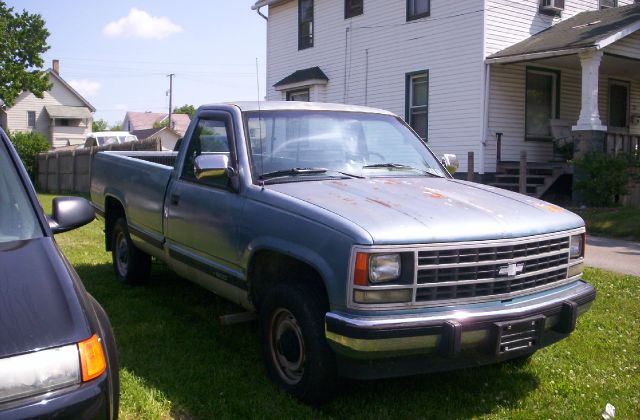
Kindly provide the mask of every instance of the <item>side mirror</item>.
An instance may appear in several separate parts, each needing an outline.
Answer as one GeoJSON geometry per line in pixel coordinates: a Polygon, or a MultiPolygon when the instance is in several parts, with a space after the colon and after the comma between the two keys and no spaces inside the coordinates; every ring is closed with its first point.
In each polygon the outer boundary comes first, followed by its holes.
{"type": "Polygon", "coordinates": [[[194,174],[197,180],[210,179],[219,179],[229,177],[231,169],[229,166],[229,157],[224,154],[209,154],[207,155],[203,155],[197,156],[194,162],[194,174]]]}
{"type": "Polygon", "coordinates": [[[95,212],[92,206],[86,199],[78,197],[58,197],[53,199],[52,206],[53,214],[48,217],[49,222],[49,226],[54,234],[65,232],[82,226],[87,224],[95,219],[95,212]]]}
{"type": "Polygon", "coordinates": [[[456,155],[454,154],[444,154],[441,160],[441,162],[445,167],[447,170],[451,175],[455,174],[455,173],[459,167],[459,162],[456,155]]]}

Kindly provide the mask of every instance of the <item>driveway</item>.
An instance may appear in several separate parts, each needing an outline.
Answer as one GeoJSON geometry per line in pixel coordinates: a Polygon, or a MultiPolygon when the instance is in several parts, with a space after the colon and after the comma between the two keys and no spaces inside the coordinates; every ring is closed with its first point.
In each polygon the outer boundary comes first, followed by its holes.
{"type": "Polygon", "coordinates": [[[587,240],[586,257],[585,261],[588,266],[600,268],[629,275],[640,276],[640,243],[636,242],[592,236],[588,235],[587,240]]]}

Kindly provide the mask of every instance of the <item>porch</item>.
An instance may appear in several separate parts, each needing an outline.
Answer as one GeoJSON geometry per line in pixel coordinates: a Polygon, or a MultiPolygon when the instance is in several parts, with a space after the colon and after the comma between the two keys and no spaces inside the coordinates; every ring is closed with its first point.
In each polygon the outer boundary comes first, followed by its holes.
{"type": "Polygon", "coordinates": [[[54,106],[49,105],[45,107],[50,119],[50,140],[53,148],[75,145],[84,144],[86,134],[91,131],[92,117],[91,112],[85,107],[80,107],[64,106],[60,105],[54,106]]]}
{"type": "Polygon", "coordinates": [[[528,39],[489,57],[486,61],[489,67],[489,82],[487,124],[489,137],[485,150],[485,171],[496,173],[494,185],[504,188],[519,190],[540,197],[563,175],[573,173],[569,162],[575,156],[590,151],[601,151],[614,154],[627,153],[638,159],[640,152],[640,4],[614,9],[582,13],[528,39]],[[523,156],[528,169],[520,176],[523,156]]]}

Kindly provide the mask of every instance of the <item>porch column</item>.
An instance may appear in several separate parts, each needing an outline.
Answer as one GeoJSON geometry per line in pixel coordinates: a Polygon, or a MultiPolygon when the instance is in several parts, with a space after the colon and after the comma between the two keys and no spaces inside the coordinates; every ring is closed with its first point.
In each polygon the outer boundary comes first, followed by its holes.
{"type": "Polygon", "coordinates": [[[572,127],[573,131],[606,131],[606,127],[602,125],[599,113],[598,100],[599,69],[603,54],[603,50],[589,50],[584,52],[579,53],[582,71],[582,85],[581,110],[579,118],[576,125],[572,127]]]}

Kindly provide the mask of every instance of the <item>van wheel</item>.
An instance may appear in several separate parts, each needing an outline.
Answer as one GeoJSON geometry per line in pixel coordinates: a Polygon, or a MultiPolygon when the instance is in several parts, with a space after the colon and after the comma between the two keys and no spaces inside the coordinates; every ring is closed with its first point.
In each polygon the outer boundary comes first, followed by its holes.
{"type": "Polygon", "coordinates": [[[134,284],[146,282],[149,278],[151,267],[151,257],[147,254],[140,250],[133,244],[129,235],[127,223],[124,218],[118,218],[115,223],[112,230],[112,260],[114,269],[119,280],[124,283],[129,284],[134,284]]]}
{"type": "Polygon", "coordinates": [[[324,332],[324,320],[328,305],[325,298],[318,298],[325,293],[309,285],[283,284],[275,287],[267,296],[260,309],[260,336],[263,356],[269,377],[281,388],[303,402],[310,403],[320,403],[331,397],[331,390],[336,375],[335,358],[325,339],[324,332]]]}

